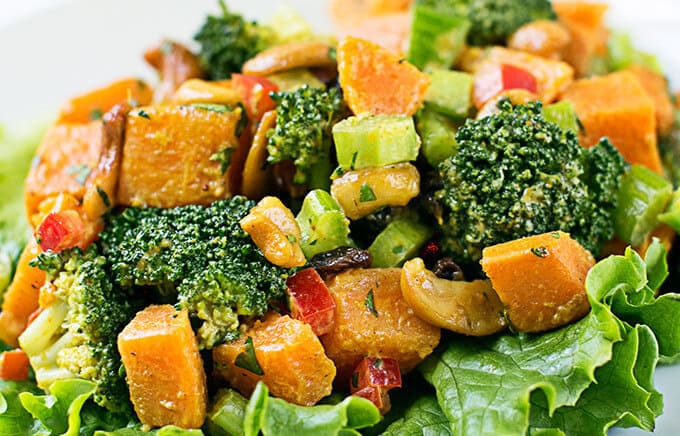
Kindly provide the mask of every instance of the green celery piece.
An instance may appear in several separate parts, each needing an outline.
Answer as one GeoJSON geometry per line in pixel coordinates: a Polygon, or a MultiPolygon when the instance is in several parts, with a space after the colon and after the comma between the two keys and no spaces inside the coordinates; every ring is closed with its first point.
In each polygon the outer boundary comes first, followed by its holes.
{"type": "Polygon", "coordinates": [[[455,135],[458,126],[454,122],[426,107],[417,116],[417,126],[418,132],[422,140],[422,153],[430,165],[436,169],[437,165],[456,152],[458,146],[455,135]]]}
{"type": "Polygon", "coordinates": [[[647,236],[658,225],[658,215],[663,212],[672,194],[672,184],[661,176],[641,165],[633,165],[623,178],[618,193],[617,207],[613,214],[614,227],[616,235],[626,242],[635,246],[642,244],[647,236]]]}
{"type": "Polygon", "coordinates": [[[673,194],[666,210],[664,213],[658,215],[658,221],[666,224],[672,228],[677,232],[680,233],[680,189],[677,189],[673,194]]]}
{"type": "Polygon", "coordinates": [[[213,402],[208,411],[206,418],[205,427],[209,434],[216,436],[236,436],[242,434],[246,407],[249,401],[234,389],[221,389],[217,393],[213,402]]]}
{"type": "Polygon", "coordinates": [[[440,69],[435,69],[430,72],[431,82],[424,99],[426,106],[430,107],[441,114],[458,119],[463,119],[468,116],[472,105],[472,98],[473,78],[471,74],[457,71],[440,69]]]}
{"type": "Polygon", "coordinates": [[[272,74],[266,77],[269,80],[278,86],[280,92],[292,92],[305,85],[314,88],[326,89],[326,85],[322,82],[307,69],[305,68],[300,68],[272,74]]]}
{"type": "Polygon", "coordinates": [[[453,434],[448,420],[437,403],[437,399],[433,396],[425,396],[416,400],[406,411],[403,417],[391,424],[382,435],[385,436],[399,436],[412,435],[416,436],[427,435],[436,435],[445,436],[453,434]]]}
{"type": "Polygon", "coordinates": [[[413,258],[418,254],[418,250],[425,244],[432,234],[432,230],[427,226],[415,220],[408,218],[400,218],[390,222],[384,230],[380,232],[368,249],[372,257],[372,267],[381,268],[399,267],[407,260],[413,258]]]}
{"type": "Polygon", "coordinates": [[[623,341],[614,345],[612,360],[596,370],[595,376],[599,383],[594,383],[585,390],[575,405],[561,407],[550,417],[543,397],[537,396],[532,397],[531,434],[536,430],[560,430],[569,434],[606,435],[606,430],[612,426],[618,424],[627,427],[636,426],[648,431],[653,431],[655,418],[662,412],[662,395],[654,388],[652,375],[658,358],[658,352],[654,336],[648,327],[641,325],[631,329],[623,341]]]}
{"type": "Polygon", "coordinates": [[[350,117],[334,125],[332,131],[339,166],[344,170],[354,170],[369,167],[383,166],[402,162],[413,161],[417,158],[420,146],[420,139],[417,135],[412,117],[401,115],[374,115],[364,114],[350,117]]]}
{"type": "Polygon", "coordinates": [[[441,68],[448,69],[458,57],[464,47],[467,36],[470,29],[470,22],[466,16],[444,7],[435,7],[417,2],[414,7],[409,46],[407,57],[408,61],[422,70],[428,70],[434,68],[441,68]]]}
{"type": "Polygon", "coordinates": [[[304,198],[301,209],[296,218],[302,234],[300,245],[303,252],[308,259],[317,254],[343,246],[349,246],[353,245],[349,237],[349,222],[337,201],[326,191],[317,189],[309,192],[304,198]]]}
{"type": "Polygon", "coordinates": [[[556,124],[563,130],[570,130],[577,134],[579,133],[579,120],[571,102],[567,101],[562,101],[544,107],[543,114],[546,121],[556,124]]]}
{"type": "Polygon", "coordinates": [[[608,42],[608,51],[607,60],[608,66],[611,71],[615,71],[623,69],[635,64],[639,64],[659,73],[663,73],[658,60],[654,55],[639,50],[634,46],[630,35],[624,32],[613,32],[610,36],[608,42]]]}
{"type": "Polygon", "coordinates": [[[245,436],[256,435],[260,432],[265,436],[282,434],[302,436],[359,434],[355,430],[372,426],[380,421],[381,417],[380,413],[376,406],[368,400],[355,396],[350,396],[335,405],[321,405],[306,407],[289,403],[281,399],[269,397],[267,387],[260,381],[254,391],[246,408],[245,425],[245,436]]]}

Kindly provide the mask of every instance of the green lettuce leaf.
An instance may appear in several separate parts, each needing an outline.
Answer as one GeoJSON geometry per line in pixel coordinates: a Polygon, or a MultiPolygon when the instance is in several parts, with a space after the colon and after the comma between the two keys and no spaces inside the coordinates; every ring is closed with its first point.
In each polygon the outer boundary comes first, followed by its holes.
{"type": "Polygon", "coordinates": [[[80,432],[80,426],[81,422],[80,413],[85,402],[94,392],[96,385],[92,382],[78,379],[56,381],[50,388],[50,394],[40,395],[30,392],[23,392],[19,395],[19,399],[24,408],[40,423],[37,435],[50,435],[55,434],[67,436],[78,436],[80,432]]]}
{"type": "Polygon", "coordinates": [[[435,397],[430,395],[426,395],[416,400],[406,411],[403,417],[391,424],[382,435],[389,436],[403,436],[436,435],[442,436],[453,435],[449,421],[442,411],[435,397]]]}
{"type": "Polygon", "coordinates": [[[540,335],[502,335],[490,338],[457,338],[441,353],[426,360],[420,368],[425,378],[436,388],[438,400],[445,414],[452,423],[454,434],[524,434],[529,426],[530,397],[533,392],[540,389],[544,392],[549,410],[554,410],[558,407],[575,404],[581,394],[593,381],[595,369],[610,360],[613,343],[620,340],[620,331],[618,322],[609,311],[594,307],[588,315],[580,321],[555,331],[540,335]]]}
{"type": "Polygon", "coordinates": [[[654,387],[652,377],[658,354],[657,344],[651,330],[645,326],[638,326],[630,330],[623,341],[615,344],[612,360],[596,371],[596,382],[583,392],[576,405],[562,407],[556,410],[551,418],[545,405],[545,399],[537,395],[532,400],[531,433],[563,430],[567,434],[598,435],[606,435],[608,429],[615,425],[627,427],[636,426],[648,431],[653,431],[655,418],[662,412],[663,405],[661,395],[654,387]]]}
{"type": "Polygon", "coordinates": [[[19,400],[19,395],[24,392],[29,393],[36,393],[40,391],[35,384],[31,382],[19,382],[0,380],[0,436],[13,436],[20,435],[37,434],[38,430],[36,423],[30,413],[23,408],[19,400]]]}
{"type": "Polygon", "coordinates": [[[426,380],[435,387],[438,402],[445,416],[450,420],[454,434],[544,434],[604,434],[612,425],[629,426],[653,429],[655,419],[662,411],[663,404],[661,395],[653,386],[653,373],[660,355],[670,362],[680,349],[680,323],[675,322],[680,316],[680,295],[666,294],[656,298],[655,292],[668,274],[665,251],[659,241],[653,241],[644,260],[630,248],[623,256],[612,256],[597,263],[587,275],[586,289],[591,306],[591,312],[579,322],[541,335],[504,334],[486,339],[454,338],[436,354],[427,359],[419,368],[426,380]]]}
{"type": "Polygon", "coordinates": [[[244,432],[246,436],[262,434],[266,436],[271,435],[286,434],[298,436],[335,435],[358,435],[357,429],[365,428],[373,425],[380,421],[381,417],[380,413],[376,406],[368,400],[354,396],[349,396],[339,403],[334,405],[319,405],[308,407],[292,404],[277,398],[269,397],[265,383],[259,382],[252,395],[246,408],[244,420],[244,432]]]}

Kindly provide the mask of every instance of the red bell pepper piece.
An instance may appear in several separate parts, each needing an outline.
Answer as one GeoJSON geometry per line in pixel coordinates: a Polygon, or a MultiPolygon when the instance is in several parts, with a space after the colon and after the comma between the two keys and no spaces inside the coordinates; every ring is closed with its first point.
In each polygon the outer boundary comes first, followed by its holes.
{"type": "Polygon", "coordinates": [[[350,379],[350,392],[354,395],[359,395],[372,401],[380,409],[382,413],[386,413],[389,409],[389,398],[388,391],[393,388],[402,386],[402,380],[399,365],[395,359],[387,358],[365,357],[360,362],[354,370],[350,379]]]}
{"type": "Polygon", "coordinates": [[[317,335],[321,335],[329,332],[333,327],[335,315],[335,302],[325,283],[318,273],[314,268],[308,268],[300,271],[288,278],[286,282],[290,303],[291,316],[308,324],[312,327],[313,332],[317,335]]]}
{"type": "Polygon", "coordinates": [[[24,381],[28,379],[30,363],[28,357],[24,351],[20,349],[13,349],[15,350],[4,351],[0,356],[0,379],[14,381],[24,381]]]}
{"type": "Polygon", "coordinates": [[[537,93],[538,85],[535,76],[530,72],[521,68],[508,64],[501,64],[499,65],[489,66],[482,68],[475,74],[474,91],[474,101],[477,108],[481,108],[485,103],[504,91],[514,89],[524,89],[533,93],[537,93]]]}
{"type": "Polygon", "coordinates": [[[278,91],[278,86],[272,82],[262,77],[234,73],[231,77],[233,86],[239,91],[242,97],[249,119],[254,120],[260,120],[264,113],[275,108],[275,102],[270,98],[270,93],[278,91]]]}
{"type": "Polygon", "coordinates": [[[51,250],[55,252],[81,245],[85,239],[86,229],[86,225],[78,212],[74,210],[63,210],[49,213],[38,227],[36,231],[36,239],[43,251],[51,250]]]}

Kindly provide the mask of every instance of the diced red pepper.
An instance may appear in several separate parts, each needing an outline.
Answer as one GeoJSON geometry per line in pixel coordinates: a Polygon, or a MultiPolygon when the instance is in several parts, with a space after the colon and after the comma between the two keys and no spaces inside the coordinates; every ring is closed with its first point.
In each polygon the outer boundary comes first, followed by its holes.
{"type": "Polygon", "coordinates": [[[537,92],[538,86],[536,78],[532,73],[524,69],[508,64],[502,64],[484,67],[475,73],[474,82],[474,102],[477,108],[481,108],[485,103],[504,91],[514,89],[523,89],[533,93],[537,92]]]}
{"type": "Polygon", "coordinates": [[[14,381],[24,381],[28,379],[30,363],[28,357],[24,351],[20,349],[13,349],[15,350],[4,351],[0,356],[0,379],[14,381]]]}
{"type": "Polygon", "coordinates": [[[335,315],[335,302],[325,283],[318,273],[313,267],[300,271],[288,278],[286,282],[290,303],[291,314],[293,318],[300,320],[310,325],[313,331],[317,335],[321,335],[329,332],[333,327],[335,315]]]}
{"type": "Polygon", "coordinates": [[[354,395],[359,395],[372,401],[380,409],[382,413],[386,413],[389,409],[389,398],[388,391],[393,388],[402,386],[401,374],[397,360],[390,358],[364,357],[354,370],[350,379],[350,392],[354,395]]]}
{"type": "Polygon", "coordinates": [[[391,405],[390,398],[388,392],[384,390],[374,386],[367,386],[363,388],[352,393],[352,395],[358,396],[366,399],[372,402],[380,410],[381,414],[385,414],[390,411],[391,405]]]}
{"type": "Polygon", "coordinates": [[[278,91],[278,86],[272,82],[262,77],[234,73],[231,77],[233,85],[241,94],[249,119],[254,120],[260,120],[264,113],[275,108],[275,104],[269,93],[278,91]]]}
{"type": "Polygon", "coordinates": [[[65,249],[83,245],[86,234],[86,225],[78,212],[74,210],[65,210],[49,213],[38,227],[36,231],[36,238],[43,251],[51,250],[55,252],[61,251],[65,249]]]}
{"type": "Polygon", "coordinates": [[[509,64],[501,64],[502,90],[517,89],[524,89],[533,93],[537,93],[537,81],[534,75],[528,71],[509,64]]]}

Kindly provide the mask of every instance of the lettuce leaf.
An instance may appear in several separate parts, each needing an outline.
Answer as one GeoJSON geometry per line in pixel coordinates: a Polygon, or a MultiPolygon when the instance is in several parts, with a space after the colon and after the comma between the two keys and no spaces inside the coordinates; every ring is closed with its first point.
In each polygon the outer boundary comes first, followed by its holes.
{"type": "Polygon", "coordinates": [[[623,256],[611,256],[595,265],[586,278],[586,288],[592,309],[582,320],[557,330],[540,335],[506,334],[484,339],[455,337],[437,353],[426,360],[419,368],[426,380],[434,386],[439,406],[451,423],[453,434],[524,434],[530,430],[532,434],[601,434],[614,424],[653,429],[655,419],[662,411],[662,396],[653,386],[653,373],[660,355],[670,359],[680,351],[680,323],[675,322],[680,316],[680,295],[670,293],[657,298],[654,293],[668,274],[665,251],[659,241],[653,241],[644,260],[630,248],[623,256]],[[626,392],[625,401],[620,392],[626,392]]]}
{"type": "Polygon", "coordinates": [[[32,416],[22,406],[19,400],[19,396],[22,392],[33,393],[40,392],[35,384],[31,382],[19,382],[0,380],[0,436],[11,436],[32,434],[36,434],[38,430],[36,423],[32,416]]]}
{"type": "Polygon", "coordinates": [[[174,426],[171,425],[150,431],[144,431],[139,423],[134,425],[116,430],[110,431],[98,431],[94,433],[94,436],[148,436],[152,435],[159,436],[203,436],[204,434],[200,429],[193,429],[189,430],[174,426]]]}
{"type": "Polygon", "coordinates": [[[442,411],[435,397],[430,395],[426,395],[416,400],[406,411],[403,417],[391,424],[382,435],[390,436],[438,435],[442,436],[453,435],[449,421],[442,411]]]}
{"type": "Polygon", "coordinates": [[[334,435],[359,435],[357,429],[366,428],[379,422],[381,418],[380,412],[374,404],[367,400],[356,396],[349,396],[339,403],[334,405],[319,405],[308,407],[295,405],[277,398],[269,397],[268,389],[264,383],[259,381],[246,407],[244,422],[244,432],[246,436],[255,436],[261,433],[265,436],[271,435],[286,434],[299,436],[334,435]]]}

